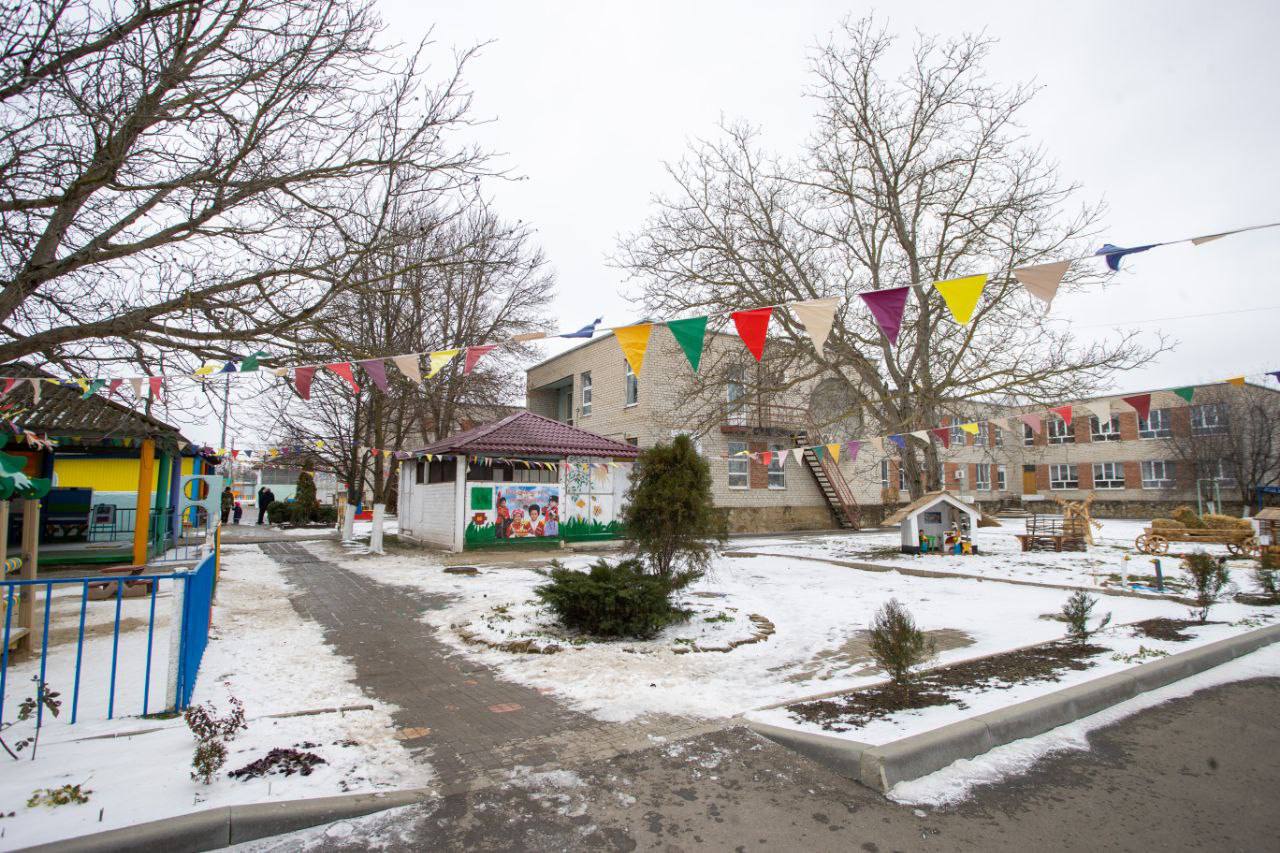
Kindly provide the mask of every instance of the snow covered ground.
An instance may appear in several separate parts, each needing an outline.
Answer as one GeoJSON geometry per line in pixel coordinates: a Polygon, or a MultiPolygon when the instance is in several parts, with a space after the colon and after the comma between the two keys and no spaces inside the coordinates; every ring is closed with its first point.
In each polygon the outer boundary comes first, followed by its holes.
{"type": "MultiPolygon", "coordinates": [[[[932,554],[910,555],[900,554],[901,536],[896,528],[881,532],[849,533],[799,538],[775,537],[734,541],[733,549],[865,562],[876,564],[1066,585],[1097,586],[1107,581],[1109,575],[1137,577],[1154,575],[1153,558],[1135,551],[1134,543],[1149,521],[1114,519],[1101,520],[1102,530],[1095,530],[1096,545],[1083,552],[1022,552],[1016,536],[1026,532],[1024,520],[1003,518],[1001,527],[977,529],[973,538],[980,553],[968,556],[932,554]]],[[[1234,580],[1243,591],[1255,591],[1251,570],[1257,561],[1233,560],[1230,564],[1234,580]]],[[[1228,554],[1225,546],[1175,543],[1170,548],[1179,554],[1200,548],[1216,556],[1228,554]]],[[[1173,553],[1160,558],[1165,577],[1179,578],[1179,559],[1173,553]]]]}
{"type": "MultiPolygon", "coordinates": [[[[533,588],[544,580],[530,569],[492,567],[473,577],[446,574],[432,556],[348,557],[342,565],[377,580],[450,596],[448,606],[423,612],[423,620],[440,628],[440,637],[464,655],[496,668],[505,678],[550,691],[570,705],[607,721],[624,721],[647,714],[668,713],[714,718],[732,716],[763,706],[878,682],[883,677],[868,657],[864,633],[876,609],[893,596],[906,604],[923,630],[938,632],[943,647],[935,663],[948,663],[1063,637],[1064,625],[1041,616],[1058,613],[1067,596],[1064,591],[968,579],[928,578],[864,571],[789,557],[719,558],[711,575],[691,588],[688,603],[726,613],[763,615],[776,625],[776,633],[766,641],[721,653],[676,653],[682,639],[694,639],[707,628],[706,616],[669,628],[653,641],[585,644],[551,655],[516,654],[464,643],[449,626],[483,627],[492,638],[527,636],[540,630],[540,617],[531,601],[533,588]]],[[[1103,596],[1098,611],[1113,613],[1116,625],[1158,617],[1187,618],[1187,607],[1164,600],[1103,596]]],[[[1185,648],[1250,628],[1247,624],[1194,628],[1195,640],[1176,644],[1130,638],[1128,629],[1115,628],[1106,641],[1122,654],[1136,652],[1139,646],[1185,648]]],[[[931,709],[931,713],[884,722],[875,733],[858,732],[857,739],[890,739],[952,721],[946,709],[931,709]]],[[[1234,622],[1258,615],[1258,609],[1225,603],[1214,609],[1213,619],[1234,622]]],[[[993,701],[1004,704],[1065,685],[1047,683],[1017,692],[1001,690],[993,701]]],[[[1095,677],[1124,666],[1108,658],[1081,678],[1095,677]]],[[[571,555],[563,563],[584,568],[591,558],[571,555]]],[[[811,540],[778,540],[776,544],[812,548],[811,540]]],[[[986,710],[975,696],[971,710],[952,712],[964,716],[986,710]]]]}
{"type": "MultiPolygon", "coordinates": [[[[85,673],[79,723],[69,726],[70,676],[66,661],[51,654],[48,684],[64,694],[63,714],[44,727],[36,759],[15,762],[0,753],[0,814],[16,813],[0,819],[0,849],[11,849],[224,805],[292,799],[423,785],[431,779],[430,767],[414,762],[395,737],[389,706],[367,696],[354,684],[354,667],[324,644],[320,627],[299,617],[288,601],[289,587],[276,565],[255,546],[227,546],[224,556],[212,631],[197,686],[196,703],[214,702],[219,713],[227,712],[229,695],[242,700],[249,725],[229,746],[229,757],[221,775],[209,787],[189,779],[194,741],[181,718],[151,719],[129,716],[107,721],[96,697],[110,659],[108,633],[104,658],[101,637],[85,647],[85,673]],[[303,744],[326,760],[309,776],[276,776],[241,782],[225,775],[275,748],[303,744]],[[25,803],[36,789],[56,787],[80,783],[92,791],[88,804],[27,808],[25,803]],[[267,719],[268,715],[353,705],[373,706],[368,710],[267,719]],[[146,731],[135,735],[98,739],[92,737],[146,731]]],[[[136,661],[139,648],[145,649],[145,628],[121,635],[122,660],[136,661]]],[[[117,714],[139,714],[140,699],[116,708],[117,714]]],[[[21,724],[5,733],[9,742],[27,733],[21,724]]],[[[145,604],[145,599],[125,602],[129,615],[145,604]]],[[[140,695],[141,676],[129,686],[128,696],[140,695]]],[[[167,656],[167,628],[157,643],[167,656]]],[[[9,675],[21,680],[26,671],[15,668],[9,675]]]]}

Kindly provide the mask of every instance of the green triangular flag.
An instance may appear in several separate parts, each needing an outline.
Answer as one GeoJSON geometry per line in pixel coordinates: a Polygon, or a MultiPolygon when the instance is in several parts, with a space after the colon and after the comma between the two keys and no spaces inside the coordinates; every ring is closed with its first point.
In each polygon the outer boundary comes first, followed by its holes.
{"type": "Polygon", "coordinates": [[[243,359],[240,366],[240,372],[254,372],[259,370],[259,359],[266,351],[260,350],[243,359]]]}
{"type": "Polygon", "coordinates": [[[102,388],[107,385],[107,380],[103,379],[94,379],[83,386],[84,390],[81,399],[87,399],[91,397],[102,388]]]}
{"type": "Polygon", "coordinates": [[[1179,388],[1173,390],[1173,393],[1183,398],[1186,402],[1190,403],[1193,398],[1195,389],[1192,385],[1187,387],[1179,388]]]}
{"type": "Polygon", "coordinates": [[[825,446],[819,445],[810,448],[818,461],[821,461],[826,450],[825,446]]]}
{"type": "Polygon", "coordinates": [[[704,316],[670,321],[666,325],[682,349],[694,371],[698,372],[704,345],[704,340],[708,317],[704,316]]]}

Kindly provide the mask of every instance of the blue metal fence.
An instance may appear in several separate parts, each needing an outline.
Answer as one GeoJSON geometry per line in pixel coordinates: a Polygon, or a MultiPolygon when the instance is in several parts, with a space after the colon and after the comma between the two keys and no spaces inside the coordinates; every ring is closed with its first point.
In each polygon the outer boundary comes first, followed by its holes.
{"type": "MultiPolygon", "coordinates": [[[[33,692],[23,671],[22,683],[15,683],[14,671],[19,664],[9,646],[18,638],[16,616],[22,597],[38,595],[36,618],[43,630],[28,635],[29,659],[38,654],[38,686],[58,691],[70,705],[69,724],[75,724],[82,716],[86,698],[100,707],[105,702],[105,718],[112,719],[119,713],[138,714],[184,710],[191,700],[208,636],[218,556],[215,548],[192,570],[164,574],[122,575],[26,580],[0,580],[0,635],[0,725],[6,720],[6,710],[33,692]],[[146,649],[138,649],[140,635],[126,630],[130,649],[121,648],[124,603],[146,596],[146,649]],[[156,637],[157,599],[163,595],[178,598],[168,636],[156,637]],[[50,682],[51,628],[66,635],[61,645],[75,635],[73,668],[68,649],[58,650],[58,682],[50,682]],[[157,673],[157,642],[169,641],[168,654],[160,659],[170,666],[164,681],[164,697],[158,700],[151,687],[157,673]],[[88,633],[104,636],[108,625],[111,638],[109,660],[102,643],[86,644],[88,612],[97,607],[110,608],[88,627],[88,633]],[[121,695],[120,681],[135,682],[132,695],[121,695]],[[56,625],[51,617],[56,608],[63,616],[56,625]],[[65,680],[68,668],[72,670],[69,694],[65,680]],[[102,673],[107,673],[106,684],[97,683],[102,673]],[[86,674],[93,676],[93,684],[85,685],[86,674]],[[135,684],[139,673],[143,679],[139,690],[135,684]]],[[[44,703],[36,703],[36,726],[44,725],[44,703]]]]}

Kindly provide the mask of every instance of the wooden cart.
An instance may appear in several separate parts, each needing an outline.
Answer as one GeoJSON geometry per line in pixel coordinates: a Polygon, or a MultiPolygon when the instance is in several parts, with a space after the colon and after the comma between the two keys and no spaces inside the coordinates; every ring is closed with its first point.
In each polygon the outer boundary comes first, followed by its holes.
{"type": "Polygon", "coordinates": [[[1187,528],[1155,528],[1149,527],[1135,540],[1135,547],[1143,554],[1161,555],[1168,554],[1170,542],[1181,542],[1197,544],[1224,544],[1233,556],[1253,556],[1259,552],[1259,542],[1251,529],[1187,528]]]}

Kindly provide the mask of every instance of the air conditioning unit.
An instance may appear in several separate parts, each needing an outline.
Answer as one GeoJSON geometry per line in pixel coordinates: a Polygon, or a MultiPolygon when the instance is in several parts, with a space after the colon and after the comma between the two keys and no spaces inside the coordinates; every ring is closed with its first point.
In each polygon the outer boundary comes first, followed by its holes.
{"type": "Polygon", "coordinates": [[[965,479],[965,468],[958,468],[954,474],[954,480],[960,481],[965,479]]]}

